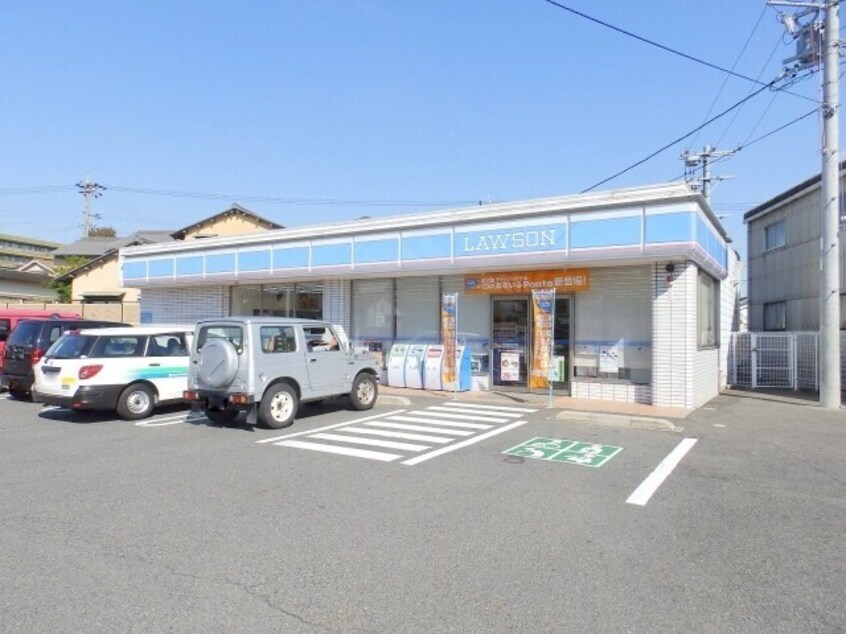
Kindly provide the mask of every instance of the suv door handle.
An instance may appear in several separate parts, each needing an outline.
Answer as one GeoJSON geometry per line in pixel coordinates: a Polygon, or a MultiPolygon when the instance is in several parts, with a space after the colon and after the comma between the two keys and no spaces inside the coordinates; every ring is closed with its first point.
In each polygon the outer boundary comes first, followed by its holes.
{"type": "Polygon", "coordinates": [[[150,362],[149,367],[160,367],[161,364],[159,363],[151,363],[150,362]]]}
{"type": "Polygon", "coordinates": [[[317,362],[318,359],[314,357],[312,358],[310,358],[309,361],[310,363],[314,363],[317,362]]]}

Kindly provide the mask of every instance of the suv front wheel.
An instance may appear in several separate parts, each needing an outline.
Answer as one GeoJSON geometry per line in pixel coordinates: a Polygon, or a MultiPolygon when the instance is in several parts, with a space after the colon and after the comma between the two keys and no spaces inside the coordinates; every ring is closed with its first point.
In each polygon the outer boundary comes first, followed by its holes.
{"type": "Polygon", "coordinates": [[[362,372],[356,377],[349,395],[349,401],[352,408],[356,410],[366,410],[370,409],[374,406],[378,392],[378,386],[375,376],[366,372],[362,372]]]}
{"type": "Polygon", "coordinates": [[[281,429],[290,426],[294,421],[298,407],[298,398],[296,392],[288,383],[277,383],[269,388],[263,396],[259,409],[259,421],[265,426],[271,429],[281,429]]]}

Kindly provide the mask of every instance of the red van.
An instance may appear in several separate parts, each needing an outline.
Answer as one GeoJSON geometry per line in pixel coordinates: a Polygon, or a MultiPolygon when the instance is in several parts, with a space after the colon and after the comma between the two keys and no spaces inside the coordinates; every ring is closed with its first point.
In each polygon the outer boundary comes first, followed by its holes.
{"type": "Polygon", "coordinates": [[[22,308],[6,308],[0,310],[0,370],[2,370],[3,364],[3,354],[8,336],[15,327],[19,321],[27,319],[42,319],[62,317],[71,318],[76,318],[80,317],[78,314],[74,313],[45,310],[37,310],[22,308]]]}

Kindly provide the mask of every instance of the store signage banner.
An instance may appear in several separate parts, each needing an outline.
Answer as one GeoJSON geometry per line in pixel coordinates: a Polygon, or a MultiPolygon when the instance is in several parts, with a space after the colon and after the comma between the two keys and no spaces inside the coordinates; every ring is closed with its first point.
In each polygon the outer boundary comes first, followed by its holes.
{"type": "Polygon", "coordinates": [[[589,269],[570,269],[565,271],[556,271],[498,272],[468,275],[464,276],[464,289],[467,294],[492,294],[527,293],[537,290],[554,290],[559,293],[579,292],[589,290],[589,269]]]}
{"type": "Polygon", "coordinates": [[[533,310],[533,347],[532,366],[530,380],[530,388],[543,388],[549,386],[549,377],[551,369],[554,308],[555,302],[555,290],[540,291],[534,290],[532,294],[533,310]]]}
{"type": "Polygon", "coordinates": [[[441,340],[444,347],[443,373],[442,377],[444,384],[453,383],[456,379],[456,345],[457,309],[458,293],[453,294],[444,294],[442,298],[441,317],[441,340]]]}

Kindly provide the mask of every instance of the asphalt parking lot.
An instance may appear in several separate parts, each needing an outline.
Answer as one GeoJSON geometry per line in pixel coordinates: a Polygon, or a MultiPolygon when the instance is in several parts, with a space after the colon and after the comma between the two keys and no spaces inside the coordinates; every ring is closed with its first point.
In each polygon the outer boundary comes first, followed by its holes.
{"type": "Polygon", "coordinates": [[[846,630],[842,596],[846,581],[843,521],[846,514],[846,415],[802,406],[724,395],[684,421],[682,431],[651,431],[557,420],[556,410],[516,404],[512,407],[457,406],[445,400],[420,399],[407,406],[380,404],[370,412],[353,412],[336,403],[305,407],[293,427],[275,431],[244,426],[214,427],[202,415],[171,407],[142,422],[120,421],[106,414],[85,415],[0,398],[0,567],[5,573],[0,605],[4,632],[242,632],[567,632],[571,631],[834,632],[846,630]],[[646,498],[632,499],[656,471],[667,472],[646,498]]]}

